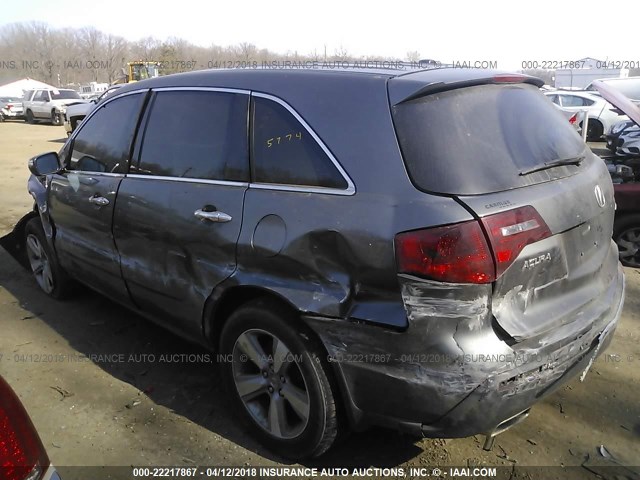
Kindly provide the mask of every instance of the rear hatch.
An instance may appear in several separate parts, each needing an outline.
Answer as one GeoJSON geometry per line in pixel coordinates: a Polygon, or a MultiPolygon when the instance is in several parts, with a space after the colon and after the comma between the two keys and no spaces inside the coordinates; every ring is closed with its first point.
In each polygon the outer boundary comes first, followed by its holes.
{"type": "Polygon", "coordinates": [[[490,247],[494,271],[477,283],[493,282],[492,311],[499,326],[515,341],[539,337],[570,323],[581,322],[584,330],[607,315],[612,288],[619,288],[617,250],[611,239],[615,206],[611,180],[604,162],[592,153],[567,121],[539,91],[535,81],[525,76],[482,76],[479,71],[475,77],[447,83],[445,79],[417,88],[402,84],[404,76],[389,81],[389,93],[394,123],[408,174],[416,188],[428,193],[453,197],[477,219],[490,247]]]}

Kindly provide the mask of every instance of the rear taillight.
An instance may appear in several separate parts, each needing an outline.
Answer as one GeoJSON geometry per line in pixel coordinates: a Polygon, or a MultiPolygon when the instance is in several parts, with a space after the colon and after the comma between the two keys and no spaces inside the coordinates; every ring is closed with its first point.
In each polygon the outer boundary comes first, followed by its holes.
{"type": "Polygon", "coordinates": [[[40,480],[49,465],[49,460],[39,437],[28,415],[16,395],[6,382],[0,376],[0,475],[3,480],[40,480]]]}
{"type": "Polygon", "coordinates": [[[458,283],[491,283],[495,278],[495,269],[489,246],[478,222],[470,221],[452,225],[402,233],[397,235],[395,239],[396,258],[399,272],[410,274],[445,282],[458,283]]]}
{"type": "Polygon", "coordinates": [[[6,107],[7,110],[11,110],[12,106],[11,104],[7,104],[6,107]]]}
{"type": "Polygon", "coordinates": [[[533,207],[527,206],[485,217],[481,221],[487,234],[484,233],[479,221],[474,220],[446,226],[400,233],[395,237],[395,247],[398,272],[450,283],[469,283],[480,284],[494,282],[511,265],[525,246],[550,236],[551,232],[544,221],[533,207]]]}
{"type": "Polygon", "coordinates": [[[574,113],[569,119],[569,123],[573,125],[577,122],[577,113],[574,113]]]}
{"type": "Polygon", "coordinates": [[[551,233],[547,225],[534,208],[530,206],[523,207],[484,217],[482,221],[489,236],[496,262],[496,279],[513,263],[525,246],[549,237],[551,233]]]}

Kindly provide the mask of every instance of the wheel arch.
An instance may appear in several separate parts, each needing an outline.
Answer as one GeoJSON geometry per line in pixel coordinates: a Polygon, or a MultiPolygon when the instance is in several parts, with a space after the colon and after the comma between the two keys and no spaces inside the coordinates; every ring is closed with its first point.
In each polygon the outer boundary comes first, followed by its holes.
{"type": "Polygon", "coordinates": [[[324,343],[318,334],[302,317],[306,313],[297,308],[294,304],[279,293],[263,286],[233,285],[226,288],[218,288],[209,298],[205,306],[203,317],[203,332],[209,346],[218,352],[221,333],[224,326],[234,311],[246,304],[260,298],[268,299],[286,309],[299,318],[301,328],[312,337],[312,341],[321,349],[332,376],[330,380],[336,388],[339,416],[349,424],[352,429],[361,430],[366,423],[364,416],[354,404],[349,391],[344,374],[338,362],[328,362],[329,353],[324,343]]]}
{"type": "Polygon", "coordinates": [[[290,302],[286,298],[274,291],[261,286],[237,285],[225,287],[221,286],[216,289],[206,302],[203,315],[203,332],[205,337],[211,346],[217,351],[221,332],[226,322],[233,312],[244,305],[259,298],[264,298],[269,299],[279,304],[295,315],[299,315],[300,311],[290,302]]]}

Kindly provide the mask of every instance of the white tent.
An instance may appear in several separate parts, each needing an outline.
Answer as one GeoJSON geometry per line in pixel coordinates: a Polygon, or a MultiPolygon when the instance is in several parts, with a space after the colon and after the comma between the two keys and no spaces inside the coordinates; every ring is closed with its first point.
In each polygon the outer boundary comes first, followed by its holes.
{"type": "Polygon", "coordinates": [[[31,89],[44,88],[57,88],[42,82],[28,78],[18,80],[11,83],[0,86],[0,96],[7,96],[22,97],[23,91],[31,89]]]}

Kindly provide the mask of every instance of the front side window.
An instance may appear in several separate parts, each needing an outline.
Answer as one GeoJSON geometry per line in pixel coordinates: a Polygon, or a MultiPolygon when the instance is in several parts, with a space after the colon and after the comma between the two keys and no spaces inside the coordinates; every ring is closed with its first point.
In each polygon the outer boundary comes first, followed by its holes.
{"type": "Polygon", "coordinates": [[[74,139],[70,156],[67,166],[67,170],[113,173],[126,173],[131,145],[144,97],[143,92],[116,99],[100,107],[90,119],[82,124],[81,129],[74,139]]]}
{"type": "Polygon", "coordinates": [[[238,181],[248,181],[248,150],[247,129],[249,95],[222,92],[204,91],[162,91],[157,93],[150,110],[149,119],[145,129],[138,168],[135,173],[149,175],[211,180],[238,181]]]}
{"type": "Polygon", "coordinates": [[[253,171],[254,181],[258,183],[281,184],[297,186],[308,186],[338,189],[346,189],[348,184],[331,160],[305,127],[283,106],[271,100],[255,96],[253,112],[253,171]]]}

